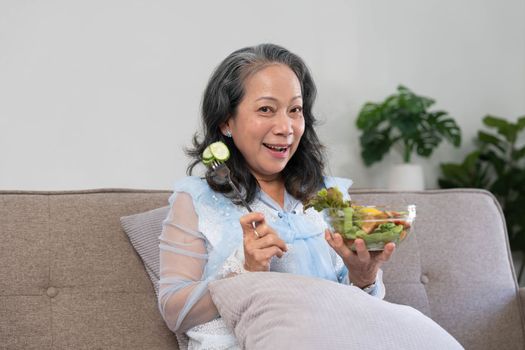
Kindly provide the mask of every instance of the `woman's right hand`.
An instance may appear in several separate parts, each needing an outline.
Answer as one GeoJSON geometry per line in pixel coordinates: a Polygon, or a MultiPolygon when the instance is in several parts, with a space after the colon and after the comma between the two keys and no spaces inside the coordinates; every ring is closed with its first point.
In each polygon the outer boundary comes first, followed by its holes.
{"type": "Polygon", "coordinates": [[[263,213],[252,212],[245,215],[240,218],[240,222],[243,232],[243,241],[245,261],[244,268],[249,271],[269,271],[271,258],[274,256],[281,258],[287,250],[286,244],[270,226],[266,222],[263,213]],[[252,222],[256,222],[256,228],[254,229],[252,222]]]}

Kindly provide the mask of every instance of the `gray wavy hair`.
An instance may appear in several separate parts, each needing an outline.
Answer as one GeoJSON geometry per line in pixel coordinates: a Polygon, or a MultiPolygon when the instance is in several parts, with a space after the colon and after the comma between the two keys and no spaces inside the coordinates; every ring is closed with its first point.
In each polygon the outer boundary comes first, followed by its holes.
{"type": "MultiPolygon", "coordinates": [[[[245,200],[250,203],[254,199],[258,186],[257,179],[250,173],[244,158],[231,139],[226,137],[221,132],[219,127],[231,117],[235,118],[238,106],[244,96],[244,82],[250,76],[271,64],[283,64],[289,67],[296,75],[300,83],[303,102],[303,115],[305,122],[305,130],[297,150],[283,171],[283,175],[287,191],[298,199],[305,200],[323,186],[323,179],[325,164],[324,146],[320,142],[314,128],[317,122],[312,112],[312,108],[316,97],[316,87],[307,66],[300,57],[284,48],[274,44],[261,44],[256,46],[246,47],[232,53],[222,61],[212,74],[204,91],[201,111],[203,135],[201,140],[199,133],[195,134],[193,138],[193,147],[186,149],[186,153],[193,159],[186,170],[190,176],[195,166],[200,163],[202,153],[207,146],[213,142],[221,141],[228,145],[232,157],[226,162],[232,171],[232,180],[243,189],[246,196],[245,200]]],[[[216,183],[209,169],[206,174],[207,181],[211,188],[218,192],[229,194],[232,190],[228,184],[216,183]]]]}

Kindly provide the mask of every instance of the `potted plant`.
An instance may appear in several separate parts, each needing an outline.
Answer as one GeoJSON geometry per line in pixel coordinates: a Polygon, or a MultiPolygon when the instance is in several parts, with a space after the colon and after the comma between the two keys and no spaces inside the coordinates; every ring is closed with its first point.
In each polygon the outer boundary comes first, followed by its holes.
{"type": "Polygon", "coordinates": [[[429,111],[430,107],[436,102],[432,99],[417,95],[404,86],[399,86],[396,93],[386,98],[383,102],[377,103],[368,102],[361,109],[356,121],[357,128],[363,131],[359,139],[362,147],[361,155],[365,165],[369,166],[379,161],[393,148],[401,152],[403,164],[395,168],[390,174],[389,189],[416,190],[424,188],[422,170],[420,166],[411,164],[411,158],[414,153],[424,157],[429,157],[437,146],[445,139],[457,147],[461,142],[461,132],[459,127],[446,111],[429,111]]]}
{"type": "Polygon", "coordinates": [[[513,123],[501,118],[488,115],[483,119],[483,123],[487,128],[495,129],[496,133],[491,133],[483,131],[478,131],[476,143],[478,149],[466,156],[462,163],[445,163],[440,166],[443,176],[437,181],[442,188],[466,187],[483,188],[493,193],[498,200],[503,210],[505,216],[510,245],[512,250],[525,252],[525,217],[524,213],[525,203],[525,142],[519,143],[521,134],[525,129],[525,116],[518,118],[517,122],[513,123]]]}

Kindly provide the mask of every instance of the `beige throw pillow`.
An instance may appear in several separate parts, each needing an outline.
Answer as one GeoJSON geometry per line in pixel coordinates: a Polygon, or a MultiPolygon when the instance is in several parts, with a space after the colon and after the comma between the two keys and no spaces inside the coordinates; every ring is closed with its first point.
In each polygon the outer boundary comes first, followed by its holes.
{"type": "Polygon", "coordinates": [[[412,307],[390,303],[370,296],[358,288],[316,278],[273,272],[253,272],[212,282],[209,286],[212,298],[222,317],[234,332],[242,349],[403,349],[407,350],[434,349],[462,349],[461,345],[435,322],[412,307]]]}
{"type": "Polygon", "coordinates": [[[159,237],[162,231],[162,222],[168,216],[169,206],[159,208],[142,213],[126,216],[120,218],[121,224],[132,245],[144,263],[145,268],[154,287],[156,295],[158,296],[158,284],[160,271],[159,264],[159,256],[160,252],[159,245],[159,237]]]}

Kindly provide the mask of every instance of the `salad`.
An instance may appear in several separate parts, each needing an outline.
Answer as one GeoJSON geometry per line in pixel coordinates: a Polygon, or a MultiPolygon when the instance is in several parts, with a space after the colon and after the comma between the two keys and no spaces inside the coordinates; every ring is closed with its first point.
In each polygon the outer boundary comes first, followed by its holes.
{"type": "Polygon", "coordinates": [[[409,205],[402,210],[391,210],[388,208],[381,208],[373,206],[363,206],[355,204],[349,200],[343,200],[343,195],[337,187],[332,187],[320,190],[316,195],[308,200],[304,206],[304,210],[311,208],[323,213],[325,220],[329,225],[331,230],[340,234],[345,242],[351,249],[355,250],[354,240],[360,238],[364,240],[368,250],[382,250],[385,244],[390,242],[399,243],[405,239],[415,218],[415,205],[409,205]]]}

